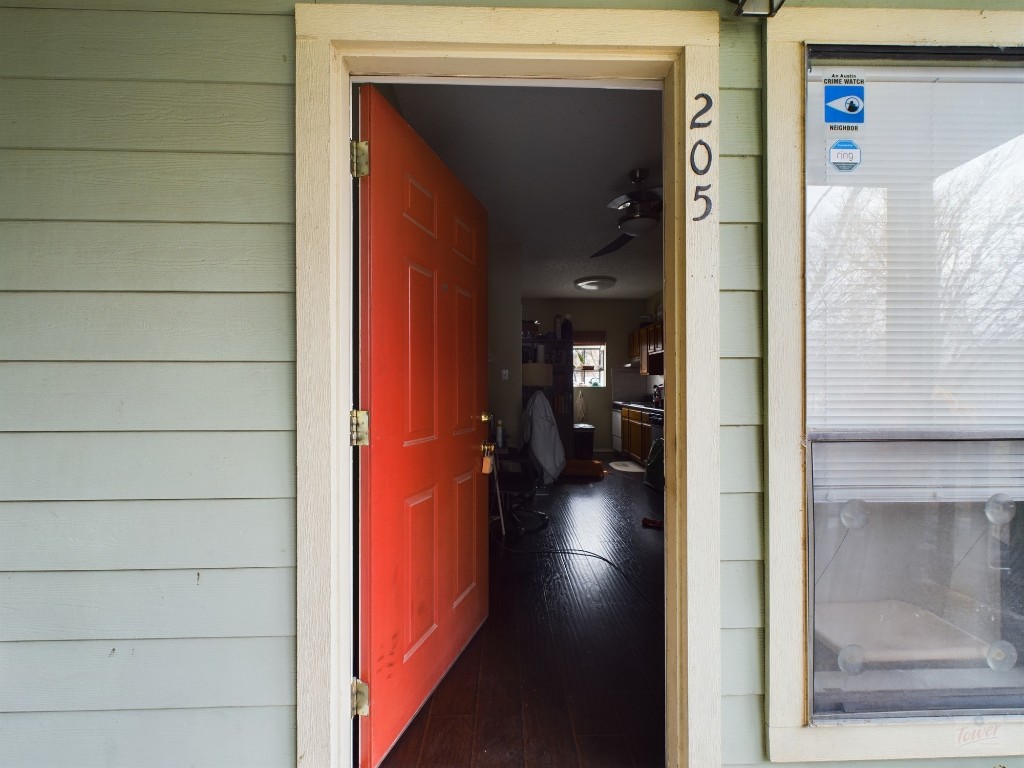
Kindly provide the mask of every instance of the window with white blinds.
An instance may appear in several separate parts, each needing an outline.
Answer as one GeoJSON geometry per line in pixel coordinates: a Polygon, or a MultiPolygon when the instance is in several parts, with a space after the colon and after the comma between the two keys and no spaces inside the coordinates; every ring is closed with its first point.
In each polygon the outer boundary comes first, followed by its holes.
{"type": "Polygon", "coordinates": [[[948,65],[913,58],[885,65],[863,65],[812,60],[807,82],[805,308],[807,471],[810,500],[808,578],[812,630],[810,704],[815,720],[978,713],[1024,714],[1024,69],[1019,60],[948,65]]]}
{"type": "Polygon", "coordinates": [[[811,68],[807,82],[806,180],[806,356],[807,424],[809,431],[895,429],[916,431],[960,429],[1010,431],[1024,429],[1024,72],[1020,67],[970,66],[868,66],[819,63],[811,68]],[[822,121],[826,83],[837,74],[852,74],[864,82],[861,122],[846,126],[822,121]]]}

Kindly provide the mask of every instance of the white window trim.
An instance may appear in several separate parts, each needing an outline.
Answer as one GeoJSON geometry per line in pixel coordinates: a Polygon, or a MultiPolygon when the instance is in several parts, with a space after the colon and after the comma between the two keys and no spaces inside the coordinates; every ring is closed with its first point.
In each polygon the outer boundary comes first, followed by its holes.
{"type": "Polygon", "coordinates": [[[296,5],[297,632],[297,757],[302,766],[351,766],[353,728],[348,714],[353,652],[353,475],[347,433],[348,411],[352,406],[352,187],[347,165],[352,77],[391,76],[663,81],[664,244],[666,343],[674,352],[666,378],[672,417],[666,425],[666,508],[675,511],[666,521],[666,752],[668,765],[713,767],[721,764],[719,457],[719,326],[704,319],[719,316],[719,196],[713,214],[694,226],[705,207],[692,191],[698,182],[720,192],[718,164],[698,178],[689,165],[689,122],[705,104],[699,93],[714,99],[713,125],[699,134],[718,153],[719,14],[715,12],[631,10],[332,5],[296,5]]]}
{"type": "Polygon", "coordinates": [[[986,738],[970,739],[979,718],[944,718],[809,725],[807,694],[807,657],[806,506],[804,426],[804,136],[805,52],[807,44],[962,46],[1023,46],[1024,12],[987,11],[787,9],[766,23],[766,188],[767,256],[766,457],[768,576],[766,604],[768,627],[767,713],[769,754],[772,761],[822,761],[1018,755],[1024,740],[1024,717],[983,717],[986,738]]]}
{"type": "Polygon", "coordinates": [[[608,366],[607,365],[607,345],[604,341],[599,343],[585,343],[573,346],[573,355],[572,359],[573,367],[573,389],[598,389],[605,388],[608,382],[606,378],[608,366]],[[585,348],[589,349],[600,348],[602,357],[604,364],[600,371],[595,372],[600,374],[600,384],[595,386],[586,383],[578,384],[575,381],[575,377],[576,349],[585,348]]]}

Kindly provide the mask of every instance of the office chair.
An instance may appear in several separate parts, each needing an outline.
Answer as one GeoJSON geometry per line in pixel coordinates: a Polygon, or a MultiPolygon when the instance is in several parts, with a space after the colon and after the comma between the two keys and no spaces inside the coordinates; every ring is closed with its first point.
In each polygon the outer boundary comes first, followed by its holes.
{"type": "Polygon", "coordinates": [[[517,523],[520,532],[526,531],[517,512],[529,512],[540,518],[541,524],[537,530],[546,526],[549,520],[547,514],[533,509],[533,502],[540,484],[541,474],[525,446],[516,453],[511,453],[495,456],[495,490],[503,536],[506,532],[505,525],[505,513],[509,513],[517,523]]]}

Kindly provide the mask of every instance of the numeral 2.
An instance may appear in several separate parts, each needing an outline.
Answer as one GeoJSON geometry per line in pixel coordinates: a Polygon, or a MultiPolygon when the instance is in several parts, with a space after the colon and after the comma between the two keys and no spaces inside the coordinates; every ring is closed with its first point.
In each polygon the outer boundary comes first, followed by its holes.
{"type": "Polygon", "coordinates": [[[709,127],[712,123],[711,119],[705,122],[698,120],[713,108],[713,101],[710,95],[703,93],[698,93],[694,98],[697,100],[704,100],[704,106],[695,113],[691,120],[690,127],[692,129],[704,128],[709,127]]]}

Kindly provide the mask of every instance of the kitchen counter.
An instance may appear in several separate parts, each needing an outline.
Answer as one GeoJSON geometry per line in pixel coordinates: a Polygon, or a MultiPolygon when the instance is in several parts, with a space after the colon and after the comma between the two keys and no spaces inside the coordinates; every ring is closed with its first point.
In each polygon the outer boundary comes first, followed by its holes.
{"type": "Polygon", "coordinates": [[[613,401],[613,409],[620,409],[624,407],[637,410],[649,412],[649,413],[664,414],[664,407],[656,407],[650,402],[620,401],[613,401]]]}

